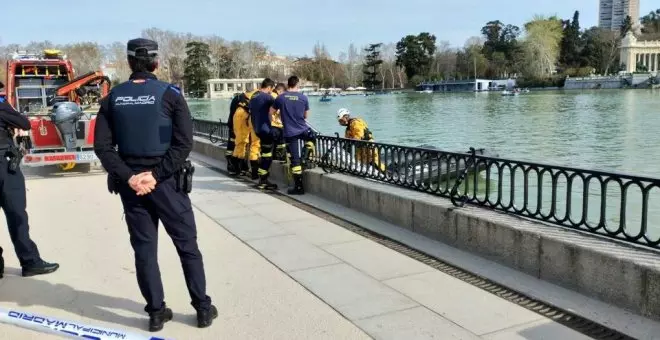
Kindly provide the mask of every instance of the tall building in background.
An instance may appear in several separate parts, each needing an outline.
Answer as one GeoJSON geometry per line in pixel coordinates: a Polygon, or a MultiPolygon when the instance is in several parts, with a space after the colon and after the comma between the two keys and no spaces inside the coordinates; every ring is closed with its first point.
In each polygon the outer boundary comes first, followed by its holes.
{"type": "Polygon", "coordinates": [[[639,24],[640,10],[639,4],[641,0],[600,0],[599,11],[599,27],[612,30],[619,30],[621,27],[626,16],[630,16],[634,26],[639,24]]]}

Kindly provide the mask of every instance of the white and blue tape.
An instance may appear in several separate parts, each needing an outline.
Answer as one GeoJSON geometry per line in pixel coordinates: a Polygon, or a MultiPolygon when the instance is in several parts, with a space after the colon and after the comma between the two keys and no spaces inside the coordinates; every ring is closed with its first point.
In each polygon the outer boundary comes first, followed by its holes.
{"type": "Polygon", "coordinates": [[[100,327],[87,325],[80,322],[65,320],[53,317],[37,315],[32,313],[11,309],[6,309],[0,308],[0,322],[14,325],[34,330],[76,339],[109,340],[121,339],[124,340],[166,340],[165,338],[149,336],[121,331],[100,327]]]}

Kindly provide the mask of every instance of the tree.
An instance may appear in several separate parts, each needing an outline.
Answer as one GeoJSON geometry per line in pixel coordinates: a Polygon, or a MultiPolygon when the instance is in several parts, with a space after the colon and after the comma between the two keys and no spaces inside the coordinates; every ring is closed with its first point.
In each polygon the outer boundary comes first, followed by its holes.
{"type": "Polygon", "coordinates": [[[416,36],[409,35],[401,39],[396,45],[397,65],[404,68],[408,80],[412,81],[414,76],[425,76],[429,74],[431,64],[435,51],[436,37],[430,33],[424,32],[416,36]]]}
{"type": "Polygon", "coordinates": [[[534,78],[543,78],[548,77],[553,74],[556,68],[560,50],[560,45],[563,32],[563,22],[555,17],[546,18],[541,16],[536,16],[533,20],[525,24],[525,29],[527,34],[523,45],[527,63],[524,67],[524,74],[529,77],[534,78]]]}
{"type": "Polygon", "coordinates": [[[209,45],[203,42],[194,41],[186,44],[186,58],[184,62],[184,73],[185,87],[187,92],[198,98],[202,97],[206,90],[206,82],[210,77],[210,72],[209,67],[211,66],[210,51],[209,45]]]}
{"type": "Polygon", "coordinates": [[[448,79],[455,77],[457,60],[457,51],[451,47],[448,41],[442,41],[436,45],[436,51],[432,65],[431,69],[431,77],[437,79],[448,79]]]}
{"type": "Polygon", "coordinates": [[[642,34],[651,35],[660,34],[660,9],[656,10],[651,12],[645,16],[640,19],[640,23],[642,24],[642,34]]]}
{"type": "Polygon", "coordinates": [[[628,32],[633,30],[633,24],[632,19],[630,16],[626,16],[626,17],[623,22],[620,31],[620,35],[621,37],[625,37],[628,32]]]}
{"type": "Polygon", "coordinates": [[[488,68],[484,75],[491,77],[508,76],[514,69],[513,57],[519,45],[517,40],[520,34],[520,28],[513,25],[505,25],[499,20],[490,21],[480,30],[485,40],[483,44],[482,53],[488,60],[488,68]]]}
{"type": "Polygon", "coordinates": [[[382,45],[382,43],[375,44],[370,44],[369,47],[365,48],[366,55],[365,60],[363,66],[363,71],[364,77],[363,82],[363,86],[370,90],[372,90],[377,86],[382,84],[382,80],[378,80],[379,73],[378,68],[384,62],[380,58],[380,48],[382,45]]]}
{"type": "Polygon", "coordinates": [[[484,39],[478,36],[474,36],[467,39],[463,49],[457,55],[457,75],[461,78],[470,78],[474,79],[476,77],[483,76],[486,74],[488,66],[488,60],[482,52],[483,51],[484,39]]]}
{"type": "Polygon", "coordinates": [[[582,44],[580,33],[579,12],[575,10],[573,20],[568,20],[564,21],[563,36],[561,41],[561,45],[559,61],[561,64],[567,67],[579,67],[583,65],[582,56],[581,54],[582,44]]]}
{"type": "Polygon", "coordinates": [[[76,43],[71,45],[63,46],[62,49],[67,55],[72,62],[78,75],[81,75],[90,72],[99,70],[101,68],[102,58],[101,50],[98,44],[91,42],[84,42],[80,43],[76,43]]]}
{"type": "Polygon", "coordinates": [[[209,45],[210,54],[209,56],[211,61],[210,70],[212,78],[231,78],[231,63],[232,57],[230,49],[224,39],[216,36],[212,36],[204,41],[209,45]]]}
{"type": "Polygon", "coordinates": [[[126,48],[125,44],[119,42],[115,42],[106,48],[106,57],[111,63],[114,68],[114,73],[112,79],[112,83],[115,85],[127,80],[129,77],[131,72],[127,61],[126,48]]]}
{"type": "Polygon", "coordinates": [[[359,54],[357,49],[354,44],[350,44],[348,48],[347,56],[347,60],[345,66],[345,72],[347,80],[349,86],[357,86],[358,82],[358,68],[361,63],[361,58],[359,54]]]}
{"type": "Polygon", "coordinates": [[[596,27],[592,27],[584,32],[583,37],[585,42],[585,46],[582,54],[587,64],[594,68],[596,73],[601,74],[608,74],[612,71],[618,71],[619,57],[619,48],[621,40],[620,34],[617,32],[596,27]]]}

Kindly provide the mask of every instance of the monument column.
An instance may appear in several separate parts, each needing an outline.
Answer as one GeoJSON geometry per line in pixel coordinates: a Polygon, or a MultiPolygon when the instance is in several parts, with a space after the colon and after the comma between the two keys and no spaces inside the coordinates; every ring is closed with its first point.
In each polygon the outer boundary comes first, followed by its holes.
{"type": "Polygon", "coordinates": [[[658,61],[655,58],[655,53],[651,53],[650,55],[649,53],[649,60],[651,63],[651,67],[649,67],[649,72],[654,72],[655,70],[655,65],[658,61]]]}

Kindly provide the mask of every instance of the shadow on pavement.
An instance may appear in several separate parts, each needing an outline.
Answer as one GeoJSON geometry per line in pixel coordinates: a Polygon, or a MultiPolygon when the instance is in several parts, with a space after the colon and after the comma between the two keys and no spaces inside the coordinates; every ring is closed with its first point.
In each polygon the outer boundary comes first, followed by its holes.
{"type": "MultiPolygon", "coordinates": [[[[5,278],[0,280],[0,302],[9,302],[16,303],[19,307],[43,306],[64,311],[91,319],[118,325],[136,328],[142,331],[146,331],[148,323],[148,317],[144,310],[144,304],[125,298],[78,290],[66,284],[55,284],[29,277],[22,277],[20,269],[12,268],[5,268],[5,278]],[[130,312],[137,316],[126,316],[115,313],[112,309],[130,312]]],[[[195,326],[196,319],[195,313],[187,314],[182,314],[175,311],[173,321],[195,326]]]]}

